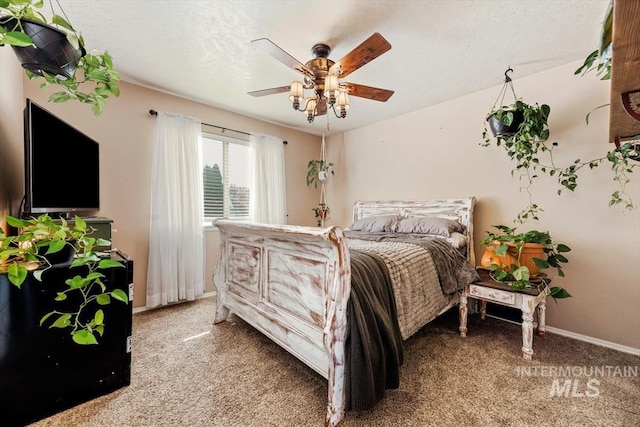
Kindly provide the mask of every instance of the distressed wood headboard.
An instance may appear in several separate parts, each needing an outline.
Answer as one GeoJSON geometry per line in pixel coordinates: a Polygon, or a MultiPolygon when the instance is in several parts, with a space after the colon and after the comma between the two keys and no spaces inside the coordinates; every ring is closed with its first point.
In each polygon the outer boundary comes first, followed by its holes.
{"type": "Polygon", "coordinates": [[[370,216],[396,214],[411,216],[409,215],[419,215],[441,217],[455,219],[465,227],[465,234],[468,239],[467,250],[466,256],[472,266],[475,267],[475,259],[473,233],[473,213],[475,202],[475,197],[466,197],[468,198],[450,199],[436,199],[420,201],[356,201],[353,210],[353,221],[370,216]]]}

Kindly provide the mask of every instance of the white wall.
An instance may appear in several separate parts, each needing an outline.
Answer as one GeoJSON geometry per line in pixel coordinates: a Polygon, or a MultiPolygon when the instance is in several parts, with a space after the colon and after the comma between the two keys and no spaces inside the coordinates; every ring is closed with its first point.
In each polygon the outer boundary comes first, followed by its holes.
{"type": "MultiPolygon", "coordinates": [[[[350,222],[353,202],[357,200],[418,199],[476,196],[475,239],[477,260],[482,253],[478,243],[493,224],[515,225],[512,221],[527,204],[527,194],[519,190],[519,181],[509,175],[513,165],[502,149],[481,147],[484,116],[492,106],[502,84],[492,88],[332,137],[328,144],[328,159],[336,164],[336,175],[329,183],[328,193],[334,224],[345,226],[350,222]]],[[[556,196],[557,186],[554,178],[540,176],[533,188],[536,202],[545,210],[538,223],[530,222],[518,228],[523,231],[530,229],[548,230],[555,239],[570,246],[569,263],[564,269],[567,277],[555,279],[554,283],[565,287],[574,297],[547,305],[547,323],[554,327],[640,349],[640,209],[624,213],[620,207],[608,208],[609,195],[617,189],[608,165],[604,164],[592,171],[585,171],[579,179],[576,191],[556,196]]],[[[529,103],[546,103],[551,106],[550,125],[551,139],[560,143],[555,158],[559,164],[567,164],[578,157],[583,160],[603,156],[611,147],[608,143],[608,110],[604,109],[593,112],[589,126],[585,125],[584,117],[591,109],[609,102],[609,82],[602,82],[593,75],[582,77],[572,75],[579,62],[520,79],[513,75],[516,94],[529,103]]],[[[636,204],[640,205],[640,170],[636,170],[627,190],[636,204]]]]}

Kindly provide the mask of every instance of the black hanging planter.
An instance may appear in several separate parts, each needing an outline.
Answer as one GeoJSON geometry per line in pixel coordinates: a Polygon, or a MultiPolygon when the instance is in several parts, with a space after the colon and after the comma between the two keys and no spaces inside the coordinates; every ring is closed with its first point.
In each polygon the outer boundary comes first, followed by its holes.
{"type": "Polygon", "coordinates": [[[519,127],[524,121],[524,112],[517,107],[518,99],[513,88],[512,80],[508,73],[513,71],[510,67],[504,73],[505,79],[504,84],[495,102],[491,112],[485,120],[489,123],[489,127],[494,137],[510,137],[517,133],[519,127]],[[507,92],[509,88],[514,98],[514,104],[510,106],[505,106],[504,102],[504,98],[507,92]],[[512,113],[512,121],[507,125],[503,121],[508,113],[512,113]],[[500,104],[500,108],[495,106],[500,104]]]}
{"type": "Polygon", "coordinates": [[[489,124],[490,129],[494,137],[506,137],[514,135],[518,131],[519,127],[524,121],[524,115],[522,111],[518,110],[512,110],[513,118],[511,124],[507,125],[501,120],[497,118],[493,115],[488,117],[487,121],[489,124]]]}
{"type": "MultiPolygon", "coordinates": [[[[20,19],[23,30],[32,40],[35,46],[20,47],[12,46],[16,55],[24,68],[38,75],[43,75],[43,72],[56,76],[65,80],[72,78],[80,60],[87,52],[82,46],[78,49],[74,48],[68,40],[65,33],[49,25],[27,19],[20,19]]],[[[11,19],[2,25],[9,31],[16,27],[17,23],[15,19],[11,19]]]]}

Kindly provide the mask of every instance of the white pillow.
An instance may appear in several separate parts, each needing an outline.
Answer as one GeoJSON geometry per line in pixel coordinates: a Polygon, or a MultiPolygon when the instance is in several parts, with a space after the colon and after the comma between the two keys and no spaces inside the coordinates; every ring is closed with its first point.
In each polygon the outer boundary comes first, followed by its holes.
{"type": "Polygon", "coordinates": [[[401,215],[379,215],[362,218],[357,220],[350,225],[346,230],[370,232],[389,232],[402,217],[401,215]]]}
{"type": "Polygon", "coordinates": [[[446,239],[451,245],[457,249],[459,249],[465,247],[468,243],[468,237],[460,233],[456,232],[451,232],[451,236],[446,238],[446,239]]]}
{"type": "Polygon", "coordinates": [[[396,223],[394,227],[391,231],[398,233],[403,233],[426,234],[437,235],[446,237],[450,237],[452,232],[460,232],[464,230],[460,223],[454,220],[445,218],[421,216],[410,216],[396,223]]]}

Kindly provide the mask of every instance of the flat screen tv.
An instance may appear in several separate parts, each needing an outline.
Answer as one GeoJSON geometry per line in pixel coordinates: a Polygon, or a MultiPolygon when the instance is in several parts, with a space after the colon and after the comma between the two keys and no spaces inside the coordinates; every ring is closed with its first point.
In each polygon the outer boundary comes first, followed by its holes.
{"type": "Polygon", "coordinates": [[[27,214],[38,214],[42,213],[61,214],[98,210],[100,205],[99,188],[99,146],[97,142],[55,116],[27,98],[24,115],[25,165],[25,202],[23,212],[27,214]]]}

